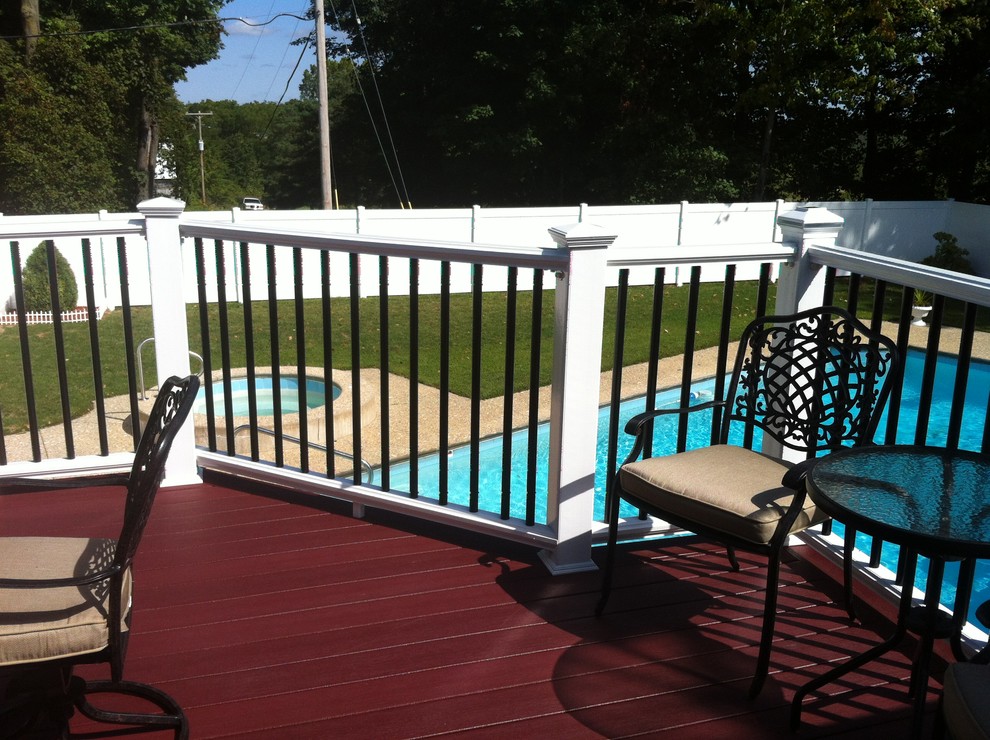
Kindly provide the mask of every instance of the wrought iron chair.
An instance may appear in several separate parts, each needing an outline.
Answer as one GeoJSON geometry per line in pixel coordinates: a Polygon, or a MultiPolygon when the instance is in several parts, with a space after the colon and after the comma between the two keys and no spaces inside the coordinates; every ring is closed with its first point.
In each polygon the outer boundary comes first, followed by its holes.
{"type": "Polygon", "coordinates": [[[769,556],[763,624],[757,667],[749,694],[757,696],[768,673],[775,621],[781,553],[789,536],[827,519],[806,496],[803,479],[815,456],[837,448],[870,443],[899,367],[896,345],[890,339],[873,332],[842,308],[823,307],[788,316],[770,316],[756,319],[745,329],[724,398],[686,408],[649,411],[629,419],[624,431],[635,436],[633,449],[610,482],[608,506],[609,533],[601,596],[595,613],[602,614],[610,595],[617,539],[620,499],[670,523],[725,544],[732,569],[739,570],[734,548],[769,556]],[[663,414],[684,414],[712,409],[713,446],[665,456],[640,458],[652,437],[652,420],[663,414]],[[797,465],[751,450],[757,431],[808,458],[797,465]]]}
{"type": "Polygon", "coordinates": [[[127,487],[123,524],[118,539],[50,537],[0,537],[0,737],[21,737],[37,726],[64,732],[74,707],[95,721],[140,726],[134,730],[174,729],[176,739],[188,737],[188,724],[183,712],[172,698],[156,688],[122,679],[129,632],[133,583],[131,566],[165,470],[165,464],[173,439],[192,408],[199,385],[196,375],[181,379],[172,377],[163,382],[136,451],[130,474],[80,478],[71,481],[12,478],[0,479],[0,487],[14,490],[116,485],[127,487]],[[96,693],[118,693],[139,697],[157,706],[162,713],[117,712],[96,708],[86,697],[96,693]],[[72,673],[77,664],[110,663],[110,680],[85,681],[72,673]],[[39,675],[50,694],[37,690],[39,675]],[[6,700],[2,688],[7,681],[6,700]]]}

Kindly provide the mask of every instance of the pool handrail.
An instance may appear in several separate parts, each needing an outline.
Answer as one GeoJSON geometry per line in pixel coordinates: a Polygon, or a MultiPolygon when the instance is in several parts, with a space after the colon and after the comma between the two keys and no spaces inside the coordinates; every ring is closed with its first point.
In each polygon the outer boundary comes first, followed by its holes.
{"type": "MultiPolygon", "coordinates": [[[[366,460],[362,458],[358,461],[362,470],[367,474],[367,482],[371,484],[374,470],[372,465],[366,460]]],[[[274,430],[264,427],[258,426],[254,427],[257,432],[274,438],[278,436],[274,430]]],[[[331,450],[335,456],[338,456],[354,462],[355,458],[352,454],[336,449],[331,450]]],[[[307,447],[324,452],[330,451],[327,446],[314,442],[307,442],[307,447]]],[[[234,428],[233,432],[234,436],[243,431],[252,429],[252,424],[243,424],[234,428]]],[[[280,437],[284,440],[301,444],[302,440],[300,438],[283,433],[280,437]]],[[[355,482],[359,484],[364,482],[362,479],[355,482]]]]}

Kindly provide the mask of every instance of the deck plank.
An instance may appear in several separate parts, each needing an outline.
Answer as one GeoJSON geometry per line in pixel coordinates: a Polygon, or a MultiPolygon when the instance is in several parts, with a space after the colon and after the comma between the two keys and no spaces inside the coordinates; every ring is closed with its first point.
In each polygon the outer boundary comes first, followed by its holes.
{"type": "MultiPolygon", "coordinates": [[[[550,577],[531,549],[371,511],[364,521],[350,518],[347,507],[319,500],[310,505],[209,484],[161,491],[137,560],[133,627],[126,674],[169,691],[187,710],[195,738],[364,738],[544,736],[586,737],[757,738],[788,736],[788,703],[798,687],[833,663],[876,643],[890,628],[885,616],[865,607],[865,623],[850,623],[841,604],[836,574],[813,560],[791,554],[783,569],[776,642],[767,686],[755,702],[747,698],[760,633],[765,566],[759,557],[741,554],[742,572],[729,571],[723,547],[694,538],[625,547],[617,560],[615,588],[604,617],[593,617],[599,582],[598,573],[550,577]]],[[[909,644],[807,698],[801,737],[874,738],[879,732],[899,738],[909,726],[909,644]]],[[[37,531],[68,536],[110,532],[119,526],[120,490],[90,489],[58,494],[22,494],[0,497],[0,535],[37,531]]],[[[935,712],[935,691],[929,699],[929,724],[935,712]]],[[[94,727],[76,717],[77,731],[94,727]]]]}

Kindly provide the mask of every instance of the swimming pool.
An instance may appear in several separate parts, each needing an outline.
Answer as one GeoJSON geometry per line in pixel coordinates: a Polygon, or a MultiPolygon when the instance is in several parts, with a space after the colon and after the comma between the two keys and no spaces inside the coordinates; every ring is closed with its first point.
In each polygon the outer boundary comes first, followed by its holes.
{"type": "MultiPolygon", "coordinates": [[[[961,449],[978,450],[981,444],[990,386],[990,363],[973,361],[963,411],[962,430],[959,445],[961,449]]],[[[950,355],[939,355],[926,444],[943,446],[946,440],[957,361],[950,355]]],[[[905,364],[905,377],[895,442],[911,444],[915,438],[925,353],[919,350],[909,350],[905,364]]],[[[502,473],[502,438],[483,440],[479,450],[479,509],[498,513],[501,507],[502,473]]],[[[512,433],[511,496],[510,516],[525,519],[528,434],[526,429],[512,433]]],[[[470,448],[465,446],[452,450],[448,458],[448,499],[450,503],[468,505],[470,490],[470,448]]],[[[597,463],[595,481],[595,518],[603,521],[608,433],[611,408],[606,406],[599,413],[597,463]]],[[[439,459],[436,454],[420,458],[418,468],[418,491],[421,498],[439,500],[439,459]]],[[[549,425],[543,423],[538,429],[536,491],[546,491],[548,485],[549,425]]],[[[674,451],[678,419],[672,415],[656,420],[655,454],[668,454],[674,451]]],[[[709,443],[711,411],[702,411],[692,415],[688,432],[688,449],[704,446],[709,443]]],[[[990,562],[980,562],[974,584],[973,608],[990,596],[990,562]]],[[[390,465],[390,489],[398,491],[409,491],[409,464],[390,465]]],[[[620,431],[628,418],[645,409],[645,397],[623,402],[618,410],[620,431]]],[[[679,406],[680,390],[675,389],[658,394],[657,407],[675,407],[679,406]]],[[[714,378],[691,386],[699,403],[710,397],[714,388],[714,378]]],[[[949,563],[942,601],[949,604],[954,596],[954,568],[949,563]]],[[[883,563],[892,570],[896,568],[897,550],[893,545],[884,545],[883,563]]],[[[631,448],[632,438],[620,432],[618,460],[623,460],[631,448]]],[[[536,522],[546,524],[546,500],[538,495],[536,503],[536,522]]],[[[622,516],[635,516],[636,510],[623,501],[622,516]]],[[[878,440],[885,430],[886,411],[878,427],[878,440]]],[[[927,561],[919,562],[919,579],[927,572],[927,561]]],[[[861,537],[857,544],[868,551],[869,538],[861,537]]]]}
{"type": "MultiPolygon", "coordinates": [[[[257,415],[261,417],[274,415],[275,394],[272,375],[257,375],[255,379],[255,391],[257,407],[257,415]]],[[[284,376],[279,378],[278,393],[281,403],[281,414],[294,414],[299,412],[299,384],[297,376],[284,376]]],[[[231,378],[231,408],[234,416],[249,416],[249,386],[247,377],[231,378]]],[[[305,404],[309,409],[327,405],[326,383],[323,378],[306,378],[305,393],[305,404]]],[[[223,381],[215,381],[212,386],[213,398],[213,409],[216,417],[223,417],[226,412],[223,381]]],[[[199,390],[193,409],[194,413],[205,414],[207,409],[205,386],[199,390]]],[[[337,398],[341,392],[341,388],[335,384],[331,384],[333,398],[337,398]]]]}

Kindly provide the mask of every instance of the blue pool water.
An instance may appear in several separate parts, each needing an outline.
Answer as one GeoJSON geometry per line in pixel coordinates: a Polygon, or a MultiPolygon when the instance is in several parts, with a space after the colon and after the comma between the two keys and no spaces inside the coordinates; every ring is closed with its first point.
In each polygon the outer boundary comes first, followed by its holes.
{"type": "MultiPolygon", "coordinates": [[[[964,406],[960,448],[977,451],[981,444],[990,386],[990,363],[973,361],[964,406]]],[[[941,446],[945,445],[957,362],[953,356],[939,355],[926,444],[941,446]]],[[[925,353],[912,349],[906,358],[905,377],[895,442],[909,444],[915,441],[921,382],[925,353]]],[[[502,438],[484,440],[480,445],[479,506],[485,511],[499,512],[501,507],[502,473],[502,438]]],[[[510,515],[516,518],[525,518],[528,432],[522,429],[512,434],[511,493],[510,515]]],[[[450,503],[469,505],[470,449],[465,446],[452,450],[448,458],[448,499],[450,503]]],[[[607,443],[611,407],[603,407],[599,413],[595,516],[601,521],[604,517],[607,443]]],[[[536,522],[546,523],[546,502],[542,494],[548,487],[549,426],[542,424],[537,435],[536,522]]],[[[436,454],[419,459],[418,491],[421,498],[439,499],[439,459],[436,454]]],[[[674,451],[678,419],[673,415],[657,419],[654,454],[667,454],[674,451]]],[[[645,409],[645,397],[623,402],[618,410],[620,434],[618,460],[622,461],[631,448],[632,438],[620,432],[627,419],[645,409]]],[[[688,449],[708,445],[711,411],[692,414],[688,432],[688,449]]],[[[990,596],[990,562],[980,562],[974,585],[973,607],[990,596]]],[[[409,491],[409,464],[390,466],[390,489],[398,491],[409,491]]],[[[711,379],[696,384],[691,388],[699,403],[711,397],[715,381],[711,379]]],[[[947,566],[943,603],[950,603],[954,596],[955,568],[947,566]]],[[[679,388],[658,395],[657,407],[678,407],[679,388]]],[[[896,565],[897,547],[884,545],[883,563],[893,570],[896,565]]],[[[923,583],[928,564],[923,559],[919,564],[919,580],[923,583]]],[[[878,441],[886,426],[886,413],[879,424],[878,441]]],[[[623,516],[635,515],[635,510],[624,503],[623,516]]],[[[861,537],[858,547],[869,549],[869,538],[861,537]]]]}
{"type": "MultiPolygon", "coordinates": [[[[269,375],[259,375],[254,378],[258,416],[273,416],[275,397],[273,378],[269,375]]],[[[279,378],[278,392],[281,402],[281,410],[283,414],[299,413],[299,384],[297,376],[279,378]]],[[[249,416],[249,386],[247,377],[240,377],[231,379],[231,408],[234,416],[249,416]]],[[[323,379],[307,377],[305,391],[306,405],[309,409],[325,405],[327,400],[326,385],[323,379]]],[[[213,406],[216,417],[224,417],[226,410],[223,381],[213,382],[213,406]]],[[[204,386],[199,392],[193,409],[194,413],[205,414],[207,405],[204,386]]],[[[331,383],[333,398],[337,398],[341,392],[340,386],[331,383]]]]}

